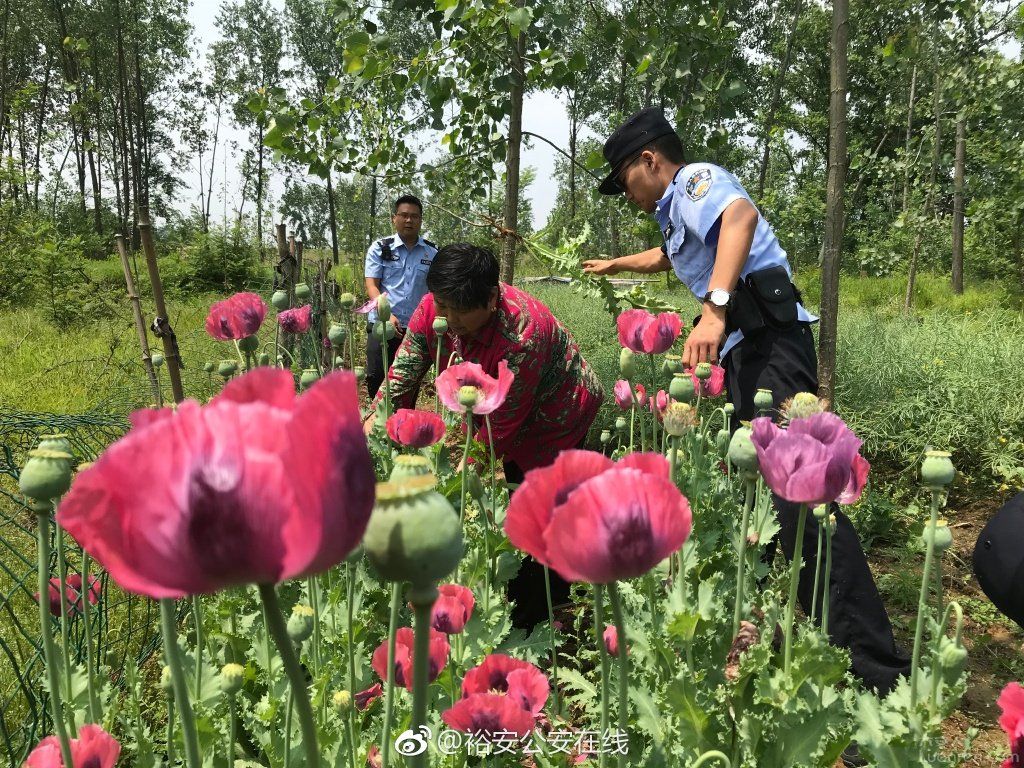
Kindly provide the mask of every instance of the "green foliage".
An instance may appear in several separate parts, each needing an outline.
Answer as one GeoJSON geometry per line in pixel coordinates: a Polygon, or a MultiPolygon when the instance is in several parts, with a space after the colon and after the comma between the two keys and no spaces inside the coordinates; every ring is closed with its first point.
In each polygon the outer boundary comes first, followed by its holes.
{"type": "Polygon", "coordinates": [[[236,227],[229,231],[214,229],[207,233],[196,233],[192,241],[182,249],[180,268],[173,277],[172,283],[185,291],[197,293],[212,290],[231,292],[241,290],[255,279],[260,272],[258,249],[245,232],[236,227]]]}

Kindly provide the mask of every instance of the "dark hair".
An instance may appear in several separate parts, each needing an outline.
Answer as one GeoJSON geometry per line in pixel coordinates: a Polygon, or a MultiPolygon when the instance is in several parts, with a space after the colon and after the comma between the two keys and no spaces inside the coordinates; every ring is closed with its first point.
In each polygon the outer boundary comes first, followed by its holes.
{"type": "Polygon", "coordinates": [[[460,309],[474,309],[486,307],[493,291],[499,281],[499,264],[494,254],[488,249],[464,242],[448,244],[437,251],[427,272],[426,281],[428,289],[446,303],[460,309]]]}
{"type": "Polygon", "coordinates": [[[410,204],[418,207],[422,216],[423,208],[421,201],[416,196],[409,194],[401,196],[395,200],[393,208],[393,213],[397,213],[399,206],[403,204],[410,204]]]}
{"type": "Polygon", "coordinates": [[[671,163],[681,163],[685,162],[681,138],[674,132],[662,136],[655,139],[643,147],[641,151],[651,151],[659,154],[671,163]]]}

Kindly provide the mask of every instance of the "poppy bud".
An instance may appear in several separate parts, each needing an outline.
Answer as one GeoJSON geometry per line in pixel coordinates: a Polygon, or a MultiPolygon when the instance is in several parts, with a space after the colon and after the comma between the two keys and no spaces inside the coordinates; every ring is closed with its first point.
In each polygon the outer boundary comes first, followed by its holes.
{"type": "Polygon", "coordinates": [[[162,669],[160,682],[160,686],[163,691],[169,695],[173,695],[173,682],[170,667],[165,665],[162,669]]]}
{"type": "Polygon", "coordinates": [[[680,356],[672,354],[666,354],[663,361],[661,369],[662,377],[666,383],[671,383],[675,374],[683,373],[683,368],[680,356]]]}
{"type": "Polygon", "coordinates": [[[289,300],[288,293],[283,290],[277,290],[272,294],[271,303],[277,310],[282,311],[288,309],[289,305],[289,300]]]}
{"type": "Polygon", "coordinates": [[[933,540],[936,551],[943,552],[949,549],[953,542],[952,534],[947,522],[945,519],[938,519],[934,528],[928,523],[922,533],[922,540],[926,547],[930,539],[933,540]]]}
{"type": "Polygon", "coordinates": [[[294,292],[297,299],[303,302],[311,296],[311,288],[304,282],[300,282],[295,285],[294,292]]]}
{"type": "Polygon", "coordinates": [[[760,413],[764,413],[772,409],[774,402],[771,389],[758,389],[754,397],[754,404],[760,413]]]}
{"type": "Polygon", "coordinates": [[[153,366],[157,368],[162,367],[165,361],[163,354],[156,352],[152,353],[150,359],[153,366]]]}
{"type": "Polygon", "coordinates": [[[270,366],[270,355],[267,353],[261,353],[258,357],[258,366],[270,366]]]}
{"type": "Polygon", "coordinates": [[[925,486],[934,489],[939,489],[949,485],[953,481],[955,474],[955,469],[951,461],[951,453],[944,451],[933,451],[926,452],[921,468],[921,477],[925,486]]]}
{"type": "Polygon", "coordinates": [[[381,294],[377,297],[376,306],[378,320],[386,322],[390,320],[392,314],[390,302],[386,294],[381,294]]]}
{"type": "Polygon", "coordinates": [[[720,456],[725,457],[727,456],[731,437],[729,430],[722,428],[716,435],[716,448],[720,456]]]}
{"type": "Polygon", "coordinates": [[[633,351],[624,346],[620,352],[619,365],[621,374],[626,380],[631,381],[635,378],[636,371],[635,357],[633,351]]]}
{"type": "Polygon", "coordinates": [[[691,403],[695,395],[695,388],[693,384],[692,378],[684,373],[678,373],[674,375],[669,387],[669,394],[676,401],[684,403],[691,403]]]}
{"type": "Polygon", "coordinates": [[[698,379],[703,380],[709,379],[712,374],[712,365],[708,362],[704,361],[697,364],[694,370],[694,374],[698,379]]]}
{"type": "Polygon", "coordinates": [[[820,522],[824,520],[828,513],[828,509],[827,505],[822,504],[814,507],[812,511],[813,516],[816,520],[820,522]]]}
{"type": "Polygon", "coordinates": [[[615,430],[620,434],[624,433],[627,428],[627,423],[624,417],[618,417],[615,422],[615,430]]]}
{"type": "Polygon", "coordinates": [[[238,366],[236,361],[230,360],[225,360],[220,362],[218,369],[218,374],[225,379],[228,379],[237,372],[238,366]]]}
{"type": "Polygon", "coordinates": [[[727,403],[723,406],[723,410],[726,415],[729,416],[733,415],[735,412],[735,406],[731,403],[727,403]]]}
{"type": "Polygon", "coordinates": [[[472,409],[477,403],[479,399],[479,392],[477,387],[468,385],[460,387],[458,394],[458,400],[460,405],[467,409],[472,409]]]}
{"type": "Polygon", "coordinates": [[[611,441],[611,430],[605,429],[601,431],[600,438],[601,445],[605,445],[611,441]]]}
{"type": "Polygon", "coordinates": [[[467,491],[471,497],[478,501],[482,499],[484,491],[482,480],[477,472],[469,470],[471,471],[467,471],[467,491]]]}
{"type": "Polygon", "coordinates": [[[728,449],[728,457],[737,468],[751,476],[758,471],[758,459],[756,450],[751,439],[752,431],[749,426],[741,426],[732,435],[728,449]]]}
{"type": "Polygon", "coordinates": [[[60,498],[70,487],[72,473],[71,468],[72,455],[66,452],[42,448],[36,448],[29,452],[29,458],[19,476],[19,488],[24,495],[30,498],[41,500],[60,498]]]}
{"type": "Polygon", "coordinates": [[[349,311],[354,307],[356,299],[354,295],[348,291],[340,295],[339,300],[339,305],[344,311],[349,311]]]}
{"type": "Polygon", "coordinates": [[[939,639],[939,646],[937,654],[939,663],[943,671],[943,676],[948,683],[954,682],[961,674],[968,657],[968,652],[959,642],[944,636],[939,639]]]}
{"type": "Polygon", "coordinates": [[[342,323],[332,323],[329,328],[328,333],[328,338],[332,346],[337,347],[341,347],[344,343],[347,336],[347,329],[342,323]]]}
{"type": "Polygon", "coordinates": [[[396,457],[394,465],[389,477],[389,482],[400,482],[406,478],[417,477],[427,475],[432,475],[432,465],[429,459],[419,454],[403,454],[396,457]]]}
{"type": "Polygon", "coordinates": [[[305,390],[317,381],[319,380],[320,376],[316,369],[312,368],[303,369],[300,379],[300,386],[301,390],[305,390]]]}
{"type": "Polygon", "coordinates": [[[403,483],[381,483],[377,485],[376,503],[363,540],[365,551],[371,563],[381,576],[388,581],[409,581],[415,588],[431,585],[450,574],[459,564],[463,553],[463,542],[459,516],[445,497],[434,490],[435,480],[432,475],[406,479],[403,483]]]}
{"type": "Polygon", "coordinates": [[[211,374],[216,370],[216,366],[212,361],[207,361],[204,365],[204,371],[209,374],[211,374]]]}
{"type": "Polygon", "coordinates": [[[346,690],[340,690],[334,692],[331,699],[332,705],[336,712],[340,716],[346,714],[350,708],[352,703],[352,697],[350,692],[346,690]]]}
{"type": "Polygon", "coordinates": [[[242,665],[235,663],[228,663],[221,668],[220,679],[221,691],[229,695],[233,695],[239,692],[243,686],[245,669],[242,665]]]}
{"type": "Polygon", "coordinates": [[[287,632],[290,639],[297,644],[305,641],[312,635],[314,627],[314,611],[310,606],[304,605],[297,605],[292,608],[292,613],[287,623],[287,632]]]}
{"type": "Polygon", "coordinates": [[[697,424],[697,417],[695,411],[688,403],[672,402],[666,408],[662,415],[664,427],[668,434],[675,437],[681,436],[697,424]]]}
{"type": "Polygon", "coordinates": [[[251,353],[259,349],[259,338],[255,335],[251,335],[243,338],[238,341],[238,347],[242,352],[251,353]]]}
{"type": "Polygon", "coordinates": [[[432,329],[436,335],[440,335],[446,333],[448,329],[448,322],[446,317],[442,316],[436,316],[432,324],[432,329]]]}

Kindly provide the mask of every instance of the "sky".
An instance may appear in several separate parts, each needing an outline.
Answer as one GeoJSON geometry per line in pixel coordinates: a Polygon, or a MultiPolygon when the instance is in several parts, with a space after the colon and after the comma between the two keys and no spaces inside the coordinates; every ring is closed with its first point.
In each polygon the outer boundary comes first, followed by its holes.
{"type": "MultiPolygon", "coordinates": [[[[555,160],[559,155],[553,148],[543,142],[533,140],[523,149],[520,166],[536,170],[536,179],[523,195],[531,200],[534,219],[533,228],[542,228],[555,203],[558,185],[552,179],[555,160]]],[[[555,94],[545,92],[528,94],[524,100],[523,117],[523,130],[543,136],[562,148],[568,145],[568,122],[565,105],[555,94]]],[[[189,17],[194,29],[193,43],[203,58],[208,47],[219,37],[215,19],[221,4],[220,0],[194,0],[189,11],[189,17]]],[[[242,183],[238,167],[241,155],[227,155],[226,186],[228,194],[228,215],[237,202],[242,183]]],[[[193,162],[192,172],[185,177],[187,202],[199,201],[198,164],[193,162]]],[[[211,213],[218,214],[224,209],[221,194],[225,169],[219,159],[216,174],[214,202],[211,213]]],[[[231,124],[225,130],[222,124],[221,133],[229,142],[234,141],[241,147],[247,146],[248,139],[244,133],[231,124]]],[[[272,180],[269,193],[276,198],[283,190],[283,182],[280,178],[272,180]]],[[[283,0],[270,0],[271,4],[282,11],[284,6],[283,0]]],[[[585,129],[580,136],[589,137],[585,129]]]]}

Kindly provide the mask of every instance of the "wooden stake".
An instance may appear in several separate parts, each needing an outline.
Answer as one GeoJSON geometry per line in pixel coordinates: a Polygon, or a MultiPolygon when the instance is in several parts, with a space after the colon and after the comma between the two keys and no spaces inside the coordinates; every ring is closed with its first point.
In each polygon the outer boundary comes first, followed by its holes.
{"type": "Polygon", "coordinates": [[[145,321],[141,307],[141,302],[134,282],[126,246],[123,235],[118,233],[115,237],[117,247],[126,283],[127,291],[131,304],[138,338],[142,354],[143,363],[151,386],[153,390],[154,402],[160,403],[161,396],[158,381],[152,363],[145,321]]]}
{"type": "Polygon", "coordinates": [[[163,342],[164,353],[174,401],[179,404],[184,398],[180,372],[182,366],[176,338],[167,313],[156,254],[148,208],[140,206],[138,228],[145,255],[152,288],[156,312],[152,327],[154,332],[163,342]]]}

